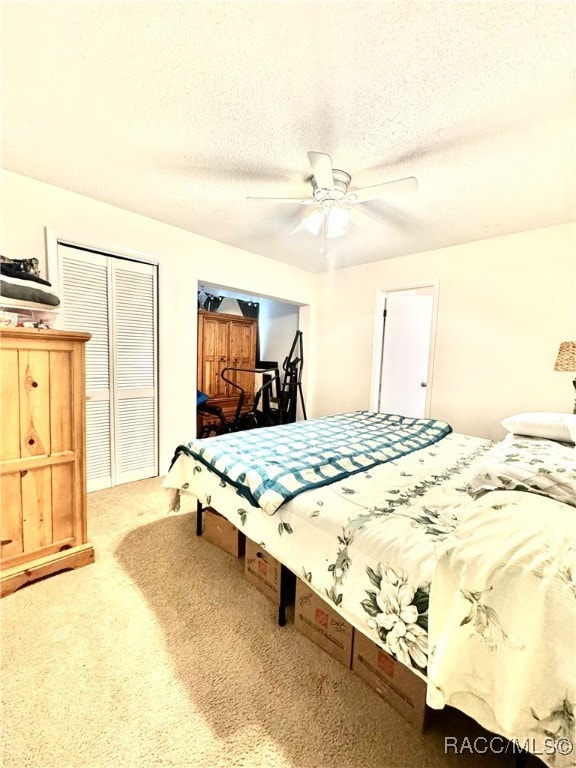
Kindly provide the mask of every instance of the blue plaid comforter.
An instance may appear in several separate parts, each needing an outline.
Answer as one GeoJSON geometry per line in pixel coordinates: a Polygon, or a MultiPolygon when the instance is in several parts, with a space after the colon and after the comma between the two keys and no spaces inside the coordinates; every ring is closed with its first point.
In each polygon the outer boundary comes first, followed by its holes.
{"type": "Polygon", "coordinates": [[[199,439],[178,447],[172,462],[183,452],[200,462],[196,471],[201,471],[204,465],[234,487],[252,504],[271,515],[285,502],[306,490],[331,483],[347,476],[400,457],[435,443],[453,430],[447,423],[430,419],[421,419],[364,411],[358,411],[288,424],[199,439]]]}

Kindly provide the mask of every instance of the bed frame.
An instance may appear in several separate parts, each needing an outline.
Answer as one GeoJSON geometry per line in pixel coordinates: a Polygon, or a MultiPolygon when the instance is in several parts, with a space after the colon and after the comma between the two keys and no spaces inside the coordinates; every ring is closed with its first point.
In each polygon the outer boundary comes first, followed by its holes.
{"type": "MultiPolygon", "coordinates": [[[[286,622],[286,609],[293,599],[295,594],[296,576],[284,564],[280,563],[280,579],[279,598],[277,620],[279,626],[285,626],[286,622]]],[[[197,536],[202,536],[203,532],[203,504],[197,499],[196,526],[196,532],[197,536]]]]}

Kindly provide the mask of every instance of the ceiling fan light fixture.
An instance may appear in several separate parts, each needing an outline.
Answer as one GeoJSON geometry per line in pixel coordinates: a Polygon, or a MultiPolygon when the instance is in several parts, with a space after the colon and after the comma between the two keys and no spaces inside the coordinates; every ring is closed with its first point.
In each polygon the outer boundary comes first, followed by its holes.
{"type": "Polygon", "coordinates": [[[327,227],[326,236],[330,238],[335,238],[344,235],[350,219],[350,215],[348,209],[332,206],[329,210],[317,209],[305,219],[304,225],[308,232],[316,236],[320,234],[321,229],[324,216],[326,215],[327,219],[327,227]]]}
{"type": "Polygon", "coordinates": [[[306,218],[303,223],[306,230],[311,234],[317,236],[319,233],[321,228],[323,215],[322,211],[318,209],[313,212],[308,216],[306,218]]]}
{"type": "Polygon", "coordinates": [[[328,237],[333,238],[341,236],[345,234],[350,218],[349,209],[334,206],[330,211],[328,219],[328,237]]]}
{"type": "Polygon", "coordinates": [[[347,231],[349,221],[361,229],[373,226],[376,220],[359,209],[356,204],[387,198],[392,195],[409,192],[414,192],[419,188],[416,177],[408,177],[348,191],[352,176],[346,172],[333,167],[330,154],[310,150],[307,154],[313,175],[308,179],[312,188],[312,196],[308,198],[273,198],[269,197],[248,199],[266,200],[272,203],[298,204],[312,206],[311,213],[300,221],[290,234],[295,234],[305,230],[315,236],[321,235],[321,252],[328,256],[328,240],[344,235],[347,231]]]}

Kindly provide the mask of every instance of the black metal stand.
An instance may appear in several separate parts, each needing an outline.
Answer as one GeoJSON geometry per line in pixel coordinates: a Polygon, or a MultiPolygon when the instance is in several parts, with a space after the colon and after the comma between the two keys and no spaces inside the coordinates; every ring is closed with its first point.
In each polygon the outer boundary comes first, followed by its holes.
{"type": "Polygon", "coordinates": [[[233,420],[223,432],[234,432],[264,426],[272,426],[271,414],[270,410],[266,413],[257,410],[260,400],[266,398],[269,404],[269,394],[274,385],[278,392],[280,387],[279,371],[277,365],[273,364],[272,366],[251,368],[229,366],[222,369],[220,376],[227,384],[240,392],[239,398],[233,420]],[[246,392],[238,383],[225,374],[229,372],[251,373],[267,375],[263,384],[255,394],[252,409],[246,413],[241,413],[246,397],[246,392]]]}
{"type": "Polygon", "coordinates": [[[304,419],[308,419],[307,418],[301,382],[304,360],[302,340],[302,331],[298,330],[296,333],[288,356],[283,363],[284,377],[281,390],[282,406],[282,410],[284,414],[283,423],[293,423],[296,419],[296,412],[298,397],[300,397],[300,402],[304,419]]]}
{"type": "MultiPolygon", "coordinates": [[[[278,616],[278,622],[279,626],[285,626],[286,622],[286,607],[294,600],[295,594],[296,576],[284,565],[280,563],[280,578],[279,593],[278,616]]],[[[203,532],[202,518],[203,512],[203,507],[201,502],[197,499],[196,535],[201,536],[203,532]]]]}
{"type": "Polygon", "coordinates": [[[203,532],[202,518],[203,508],[201,502],[197,499],[197,509],[196,528],[196,532],[197,536],[201,536],[203,532]]]}
{"type": "Polygon", "coordinates": [[[285,565],[281,564],[280,575],[280,598],[278,608],[278,622],[279,626],[285,626],[286,622],[286,607],[294,600],[295,592],[296,577],[285,565]]]}

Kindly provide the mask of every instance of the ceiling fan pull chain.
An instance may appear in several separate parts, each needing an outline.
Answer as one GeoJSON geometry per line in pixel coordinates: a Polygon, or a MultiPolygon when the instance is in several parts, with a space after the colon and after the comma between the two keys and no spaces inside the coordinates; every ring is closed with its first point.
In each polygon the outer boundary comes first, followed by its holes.
{"type": "Polygon", "coordinates": [[[328,213],[325,209],[322,216],[321,239],[321,246],[320,253],[328,258],[329,257],[328,248],[327,230],[328,228],[328,213]]]}

